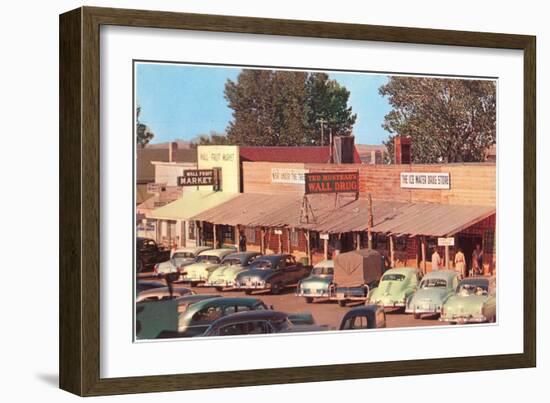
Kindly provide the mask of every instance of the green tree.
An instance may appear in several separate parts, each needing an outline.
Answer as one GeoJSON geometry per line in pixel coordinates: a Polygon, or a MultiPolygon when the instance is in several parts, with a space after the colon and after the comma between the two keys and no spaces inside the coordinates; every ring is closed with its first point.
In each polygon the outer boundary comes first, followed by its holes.
{"type": "Polygon", "coordinates": [[[219,133],[211,130],[210,134],[202,134],[191,140],[190,147],[195,149],[199,145],[224,145],[231,144],[227,136],[223,133],[219,133]]]}
{"type": "Polygon", "coordinates": [[[236,82],[228,80],[225,87],[225,96],[229,106],[233,111],[233,119],[227,128],[227,137],[232,144],[265,146],[280,145],[311,145],[320,144],[321,135],[319,121],[324,119],[326,134],[330,130],[336,135],[349,135],[356,119],[347,103],[349,92],[333,80],[329,80],[327,74],[300,72],[261,70],[244,70],[239,75],[236,82]]]}
{"type": "Polygon", "coordinates": [[[136,114],[136,131],[137,145],[143,148],[147,145],[154,136],[154,134],[145,124],[140,121],[139,116],[140,118],[141,107],[137,105],[136,114]]]}
{"type": "Polygon", "coordinates": [[[393,140],[396,135],[406,135],[412,138],[412,158],[414,163],[458,162],[469,162],[484,161],[488,148],[496,142],[496,87],[494,81],[408,77],[390,77],[389,82],[379,88],[379,93],[387,97],[393,109],[386,115],[382,127],[391,134],[385,144],[393,160],[393,140]]]}

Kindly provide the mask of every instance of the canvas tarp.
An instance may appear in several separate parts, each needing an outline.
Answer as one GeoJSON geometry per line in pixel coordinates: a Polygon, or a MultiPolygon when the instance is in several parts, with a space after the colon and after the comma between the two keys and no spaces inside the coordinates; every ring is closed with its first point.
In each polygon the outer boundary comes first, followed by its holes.
{"type": "Polygon", "coordinates": [[[382,256],[378,251],[370,249],[362,249],[338,254],[334,260],[334,282],[340,287],[348,287],[359,286],[370,283],[380,278],[382,274],[382,256]]]}

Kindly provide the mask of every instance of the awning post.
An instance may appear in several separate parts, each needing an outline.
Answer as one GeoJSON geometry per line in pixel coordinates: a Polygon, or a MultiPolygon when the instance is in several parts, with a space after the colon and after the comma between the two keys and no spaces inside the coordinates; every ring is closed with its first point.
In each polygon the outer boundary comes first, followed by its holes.
{"type": "Polygon", "coordinates": [[[421,250],[423,265],[423,271],[425,274],[427,270],[426,253],[426,241],[425,236],[422,236],[421,250]]]}
{"type": "Polygon", "coordinates": [[[328,239],[324,239],[324,259],[327,260],[328,260],[328,239]]]}
{"type": "Polygon", "coordinates": [[[390,264],[392,268],[395,266],[395,252],[394,239],[394,235],[390,235],[389,238],[390,256],[390,264]]]}

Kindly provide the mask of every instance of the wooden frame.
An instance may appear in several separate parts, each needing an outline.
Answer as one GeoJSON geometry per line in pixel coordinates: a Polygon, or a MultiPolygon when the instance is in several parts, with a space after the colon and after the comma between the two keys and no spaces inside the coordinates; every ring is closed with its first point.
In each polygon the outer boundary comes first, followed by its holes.
{"type": "Polygon", "coordinates": [[[532,367],[536,365],[536,148],[535,132],[536,70],[536,42],[533,36],[316,22],[129,10],[84,7],[60,15],[60,315],[60,388],[84,396],[239,386],[335,380],[422,374],[532,367]],[[480,47],[523,50],[524,56],[524,352],[519,354],[354,364],[250,370],[242,371],[122,378],[100,378],[99,339],[100,330],[99,307],[99,169],[100,163],[99,140],[99,33],[100,25],[113,25],[261,34],[480,47]]]}

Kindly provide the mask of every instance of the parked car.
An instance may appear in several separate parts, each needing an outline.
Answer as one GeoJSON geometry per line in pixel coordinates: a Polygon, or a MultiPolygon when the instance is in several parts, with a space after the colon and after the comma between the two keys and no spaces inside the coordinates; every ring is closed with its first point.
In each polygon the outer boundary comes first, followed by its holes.
{"type": "Polygon", "coordinates": [[[213,270],[219,267],[224,257],[232,253],[235,253],[236,249],[234,248],[222,248],[218,249],[212,249],[201,252],[196,258],[194,263],[191,264],[184,267],[182,272],[182,281],[191,283],[193,285],[206,282],[210,274],[213,270]]]}
{"type": "Polygon", "coordinates": [[[302,279],[309,275],[309,270],[300,263],[297,263],[293,255],[285,254],[274,254],[272,255],[264,255],[257,258],[251,264],[248,269],[237,274],[235,281],[235,288],[242,290],[249,294],[254,291],[267,290],[274,294],[280,293],[285,287],[296,284],[302,279]]]}
{"type": "Polygon", "coordinates": [[[384,269],[384,256],[379,252],[372,249],[360,249],[336,255],[334,262],[334,273],[333,284],[329,287],[330,300],[336,300],[340,306],[344,306],[350,301],[361,301],[366,302],[371,288],[376,287],[384,269]]]}
{"type": "Polygon", "coordinates": [[[433,315],[440,314],[442,306],[453,293],[458,285],[459,280],[457,271],[447,270],[433,271],[425,275],[420,283],[418,289],[409,299],[407,303],[405,312],[414,314],[415,319],[419,319],[424,315],[433,315]]]}
{"type": "Polygon", "coordinates": [[[212,248],[208,246],[199,246],[195,247],[188,247],[176,249],[171,252],[170,259],[164,262],[156,264],[154,267],[154,271],[158,274],[163,274],[176,272],[185,266],[194,263],[196,258],[199,254],[212,248]]]}
{"type": "Polygon", "coordinates": [[[395,268],[385,271],[377,287],[370,290],[367,303],[383,306],[385,310],[394,309],[404,310],[408,299],[416,290],[423,276],[422,270],[415,268],[395,268]]]}
{"type": "Polygon", "coordinates": [[[314,265],[309,276],[298,283],[296,291],[297,296],[305,298],[306,303],[312,303],[315,298],[329,298],[329,287],[332,283],[334,272],[334,264],[333,260],[324,260],[314,265]]]}
{"type": "Polygon", "coordinates": [[[386,315],[383,307],[369,303],[368,305],[360,306],[351,309],[344,315],[339,328],[341,330],[357,330],[361,329],[386,328],[386,315]]]}
{"type": "Polygon", "coordinates": [[[174,299],[186,295],[195,293],[190,288],[180,287],[172,287],[172,291],[167,285],[162,287],[149,289],[139,292],[136,298],[136,302],[147,301],[163,300],[170,299],[174,299]]]}
{"type": "Polygon", "coordinates": [[[451,323],[471,323],[496,322],[496,278],[493,276],[481,276],[479,277],[471,277],[464,279],[459,283],[455,293],[443,305],[441,312],[440,320],[451,323]]]}
{"type": "Polygon", "coordinates": [[[257,252],[241,252],[230,254],[224,257],[220,266],[211,271],[207,281],[205,282],[205,286],[214,287],[219,291],[221,291],[225,288],[230,288],[234,287],[237,274],[247,269],[252,262],[261,254],[257,252]]]}
{"type": "Polygon", "coordinates": [[[136,271],[139,273],[145,271],[153,270],[155,264],[169,260],[170,256],[170,250],[158,246],[154,240],[149,238],[137,237],[136,240],[136,271]]]}
{"type": "Polygon", "coordinates": [[[251,297],[221,297],[207,299],[194,303],[187,308],[184,312],[180,313],[178,321],[178,332],[180,337],[190,337],[202,335],[209,326],[216,320],[222,317],[233,314],[238,312],[256,310],[267,310],[270,308],[259,299],[251,297]]]}
{"type": "Polygon", "coordinates": [[[166,285],[164,282],[152,280],[138,280],[136,283],[136,293],[139,293],[138,294],[143,291],[155,288],[165,287],[166,285]]]}
{"type": "Polygon", "coordinates": [[[327,326],[311,324],[304,324],[293,322],[289,314],[282,312],[269,310],[265,311],[256,311],[242,312],[223,317],[212,323],[205,332],[203,336],[233,336],[257,334],[288,333],[303,332],[324,331],[329,330],[327,326]]]}

